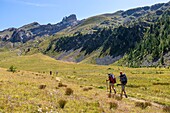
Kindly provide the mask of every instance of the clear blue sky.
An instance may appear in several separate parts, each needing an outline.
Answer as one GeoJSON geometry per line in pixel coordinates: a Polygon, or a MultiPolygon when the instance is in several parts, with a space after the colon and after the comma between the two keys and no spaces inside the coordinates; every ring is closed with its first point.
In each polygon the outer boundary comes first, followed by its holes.
{"type": "Polygon", "coordinates": [[[63,17],[72,14],[76,14],[78,19],[82,19],[87,18],[91,16],[97,15],[105,13],[112,13],[118,10],[125,10],[141,6],[148,6],[152,5],[156,3],[164,3],[170,1],[168,0],[0,0],[0,9],[1,13],[0,20],[0,30],[2,30],[11,27],[17,27],[15,28],[21,27],[21,26],[35,21],[41,24],[45,24],[52,23],[52,24],[57,23],[62,20],[63,17]]]}

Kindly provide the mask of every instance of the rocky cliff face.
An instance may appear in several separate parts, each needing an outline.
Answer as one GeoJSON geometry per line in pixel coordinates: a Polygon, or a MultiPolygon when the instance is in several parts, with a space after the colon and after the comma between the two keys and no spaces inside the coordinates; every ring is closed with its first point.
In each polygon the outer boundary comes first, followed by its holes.
{"type": "Polygon", "coordinates": [[[34,38],[32,33],[28,31],[22,29],[18,29],[14,31],[10,39],[8,40],[14,43],[15,42],[23,42],[24,43],[29,40],[34,38]]]}
{"type": "Polygon", "coordinates": [[[29,30],[30,31],[35,35],[33,36],[40,36],[40,37],[45,35],[49,35],[49,36],[54,34],[66,28],[71,27],[72,27],[79,24],[81,22],[77,20],[76,15],[73,14],[67,17],[64,17],[61,22],[60,22],[56,24],[55,24],[51,25],[53,24],[41,25],[39,26],[29,30]]]}
{"type": "Polygon", "coordinates": [[[31,39],[35,39],[33,38],[38,37],[48,36],[52,35],[66,28],[71,27],[78,25],[81,21],[78,21],[75,14],[73,14],[67,17],[64,17],[62,21],[56,24],[54,24],[40,25],[39,23],[35,22],[25,25],[17,29],[18,28],[11,28],[1,31],[0,32],[0,39],[3,41],[9,41],[14,43],[17,42],[22,42],[24,43],[31,39]]]}

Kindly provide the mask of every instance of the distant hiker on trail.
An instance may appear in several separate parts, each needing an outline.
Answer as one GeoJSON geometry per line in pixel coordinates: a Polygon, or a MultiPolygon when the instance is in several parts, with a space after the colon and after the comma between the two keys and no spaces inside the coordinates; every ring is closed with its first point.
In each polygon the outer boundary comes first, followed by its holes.
{"type": "Polygon", "coordinates": [[[126,91],[125,90],[125,86],[127,82],[127,78],[126,75],[121,72],[120,73],[120,77],[119,75],[120,79],[121,84],[120,84],[122,88],[121,95],[120,94],[121,98],[123,94],[123,91],[125,96],[127,99],[126,91]]]}
{"type": "Polygon", "coordinates": [[[50,75],[52,75],[52,71],[50,71],[50,75]]]}
{"type": "Polygon", "coordinates": [[[108,74],[108,79],[106,81],[107,85],[108,83],[107,82],[109,81],[109,84],[110,94],[112,91],[113,88],[115,94],[116,94],[116,90],[114,86],[115,82],[116,84],[116,79],[114,75],[112,74],[108,74]]]}

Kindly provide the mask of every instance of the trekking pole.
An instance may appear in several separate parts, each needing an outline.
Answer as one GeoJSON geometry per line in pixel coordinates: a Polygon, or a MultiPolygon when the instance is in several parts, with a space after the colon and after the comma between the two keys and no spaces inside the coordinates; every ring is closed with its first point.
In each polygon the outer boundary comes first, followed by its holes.
{"type": "Polygon", "coordinates": [[[123,84],[117,84],[117,86],[121,86],[123,84]]]}
{"type": "Polygon", "coordinates": [[[106,79],[106,83],[107,91],[108,93],[108,83],[106,79]]]}

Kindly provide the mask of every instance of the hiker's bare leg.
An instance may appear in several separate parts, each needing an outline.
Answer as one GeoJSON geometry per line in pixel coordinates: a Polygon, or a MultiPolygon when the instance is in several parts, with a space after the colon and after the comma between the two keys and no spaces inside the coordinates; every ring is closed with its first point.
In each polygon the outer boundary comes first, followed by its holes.
{"type": "Polygon", "coordinates": [[[122,98],[123,91],[121,91],[120,97],[122,98]]]}
{"type": "Polygon", "coordinates": [[[111,92],[111,85],[109,84],[110,94],[111,92]]]}
{"type": "Polygon", "coordinates": [[[122,98],[123,93],[124,89],[123,91],[123,85],[121,85],[122,88],[120,96],[122,98]]]}
{"type": "Polygon", "coordinates": [[[113,89],[115,94],[116,94],[116,90],[114,86],[115,85],[112,85],[112,89],[113,89]]]}
{"type": "Polygon", "coordinates": [[[125,92],[125,87],[124,85],[123,91],[126,98],[127,98],[126,91],[125,92]]]}

